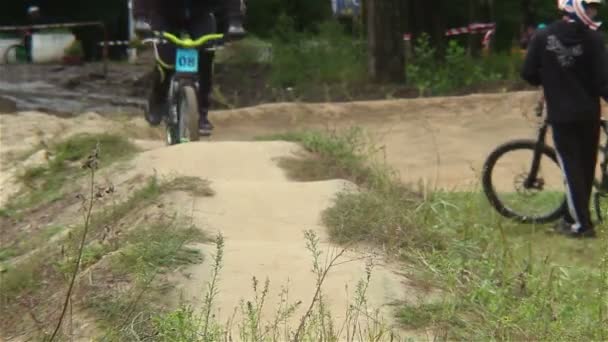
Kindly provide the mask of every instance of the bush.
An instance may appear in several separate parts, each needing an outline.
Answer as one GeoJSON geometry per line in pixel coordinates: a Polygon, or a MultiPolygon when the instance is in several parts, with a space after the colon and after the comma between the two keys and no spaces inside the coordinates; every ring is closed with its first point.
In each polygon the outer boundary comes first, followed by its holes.
{"type": "Polygon", "coordinates": [[[317,85],[330,83],[355,82],[366,77],[366,53],[364,42],[345,34],[340,24],[334,21],[328,21],[318,26],[319,34],[314,36],[306,33],[300,33],[295,30],[293,20],[286,16],[280,16],[278,26],[273,39],[273,62],[272,81],[276,86],[288,87],[296,85],[317,85]]]}
{"type": "Polygon", "coordinates": [[[463,87],[467,87],[485,82],[517,79],[522,60],[508,54],[499,54],[481,58],[474,58],[469,55],[464,47],[455,40],[450,40],[443,59],[438,59],[437,51],[431,44],[429,34],[422,34],[416,41],[414,48],[415,59],[407,66],[407,72],[409,83],[418,89],[420,96],[431,95],[441,95],[463,87]]]}

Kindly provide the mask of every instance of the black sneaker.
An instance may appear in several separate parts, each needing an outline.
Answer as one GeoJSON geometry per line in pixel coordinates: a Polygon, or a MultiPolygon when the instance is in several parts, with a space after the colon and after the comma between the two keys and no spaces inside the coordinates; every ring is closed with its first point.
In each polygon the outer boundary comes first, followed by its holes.
{"type": "Polygon", "coordinates": [[[158,126],[161,122],[163,117],[167,114],[168,110],[168,104],[166,100],[158,97],[152,92],[148,99],[147,107],[145,111],[145,118],[148,123],[153,126],[158,126]]]}
{"type": "Polygon", "coordinates": [[[205,115],[206,116],[201,116],[201,118],[199,121],[199,134],[203,136],[211,136],[213,129],[214,131],[214,127],[210,121],[209,121],[207,116],[205,115]]]}
{"type": "Polygon", "coordinates": [[[555,225],[554,229],[556,233],[567,237],[574,238],[596,238],[596,232],[594,228],[588,228],[576,229],[573,224],[568,222],[564,220],[562,220],[555,225]]]}

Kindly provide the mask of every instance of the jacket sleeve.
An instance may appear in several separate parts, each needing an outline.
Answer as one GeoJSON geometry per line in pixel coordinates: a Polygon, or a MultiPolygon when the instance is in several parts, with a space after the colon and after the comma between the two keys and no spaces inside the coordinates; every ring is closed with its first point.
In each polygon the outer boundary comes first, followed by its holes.
{"type": "Polygon", "coordinates": [[[533,38],[528,46],[528,50],[521,73],[521,77],[526,81],[532,85],[536,86],[540,86],[542,84],[541,71],[541,62],[543,50],[542,42],[543,40],[543,35],[537,33],[533,38]]]}
{"type": "Polygon", "coordinates": [[[595,40],[594,38],[595,46],[595,50],[593,56],[593,63],[592,67],[594,80],[594,86],[599,96],[603,97],[604,99],[608,101],[608,55],[604,44],[602,35],[598,33],[595,40]]]}
{"type": "Polygon", "coordinates": [[[150,18],[152,14],[155,10],[156,4],[156,0],[133,0],[133,13],[136,18],[138,18],[145,17],[150,18]]]}

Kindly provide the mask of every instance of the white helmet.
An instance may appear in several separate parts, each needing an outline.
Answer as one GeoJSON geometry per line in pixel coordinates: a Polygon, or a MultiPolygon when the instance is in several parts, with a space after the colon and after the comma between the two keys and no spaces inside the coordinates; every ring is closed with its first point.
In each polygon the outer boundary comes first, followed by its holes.
{"type": "Polygon", "coordinates": [[[603,5],[604,4],[604,0],[583,0],[582,2],[585,4],[590,5],[588,4],[592,4],[603,5]]]}
{"type": "Polygon", "coordinates": [[[40,8],[39,7],[34,5],[35,6],[29,6],[27,10],[27,13],[30,14],[35,13],[40,11],[40,8]]]}
{"type": "MultiPolygon", "coordinates": [[[[558,4],[558,9],[562,11],[572,7],[573,5],[573,1],[569,0],[557,0],[558,4]]],[[[587,5],[592,4],[601,5],[602,5],[606,2],[603,0],[580,0],[581,3],[587,5]]]]}
{"type": "Polygon", "coordinates": [[[605,2],[602,0],[558,0],[558,8],[569,16],[571,20],[576,20],[581,22],[591,29],[596,31],[601,26],[601,22],[597,22],[595,21],[587,15],[585,8],[588,5],[601,5],[605,2]]]}

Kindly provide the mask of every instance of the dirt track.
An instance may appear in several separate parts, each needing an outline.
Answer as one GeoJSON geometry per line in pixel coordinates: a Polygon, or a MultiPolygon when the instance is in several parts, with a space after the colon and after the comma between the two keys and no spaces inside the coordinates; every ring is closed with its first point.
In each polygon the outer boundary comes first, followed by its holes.
{"type": "Polygon", "coordinates": [[[364,128],[372,137],[377,146],[384,149],[387,162],[399,172],[404,181],[416,183],[422,181],[428,185],[441,188],[468,187],[476,184],[482,163],[489,152],[499,144],[514,138],[533,138],[536,127],[531,117],[537,95],[534,91],[516,93],[407,100],[359,102],[344,104],[273,104],[232,111],[212,113],[218,128],[213,140],[246,140],[262,135],[310,128],[327,129],[340,129],[356,126],[364,128]]]}
{"type": "MultiPolygon", "coordinates": [[[[212,118],[218,129],[211,142],[194,143],[168,148],[162,145],[159,131],[148,129],[142,119],[117,122],[91,114],[73,119],[63,119],[32,113],[13,115],[0,115],[2,154],[0,190],[4,194],[9,193],[17,167],[8,163],[11,151],[25,150],[37,144],[40,137],[55,138],[79,131],[107,130],[119,132],[144,140],[139,143],[148,150],[134,160],[128,173],[136,174],[158,172],[162,174],[179,174],[209,179],[216,194],[213,198],[193,199],[187,196],[177,196],[170,201],[177,210],[193,209],[195,223],[207,231],[221,231],[227,238],[226,260],[220,304],[224,309],[221,317],[231,314],[240,299],[251,293],[251,276],[272,278],[274,295],[289,279],[292,286],[290,297],[307,301],[311,298],[314,284],[309,253],[305,249],[303,230],[312,229],[321,236],[324,248],[330,248],[324,229],[320,225],[320,212],[329,206],[336,193],[354,185],[339,180],[309,183],[297,183],[288,180],[276,164],[276,158],[290,155],[299,149],[297,145],[280,142],[246,142],[259,135],[312,128],[340,129],[355,125],[365,128],[384,149],[388,163],[397,169],[406,182],[421,181],[431,187],[454,188],[469,187],[476,182],[480,166],[488,152],[498,144],[508,139],[532,136],[535,127],[522,116],[532,110],[536,93],[514,93],[447,98],[350,103],[346,104],[273,104],[232,111],[214,112],[212,118]]],[[[411,300],[417,296],[404,284],[405,280],[393,266],[381,264],[375,268],[370,295],[370,305],[380,307],[396,300],[411,300]]],[[[348,284],[350,293],[364,273],[365,261],[360,259],[364,255],[352,252],[345,258],[356,260],[340,266],[326,284],[326,293],[332,310],[339,317],[346,305],[344,286],[348,284]]],[[[187,270],[191,277],[180,279],[181,287],[189,298],[200,298],[201,290],[208,271],[208,263],[187,270]]],[[[386,317],[390,317],[390,307],[385,307],[386,317]]]]}

